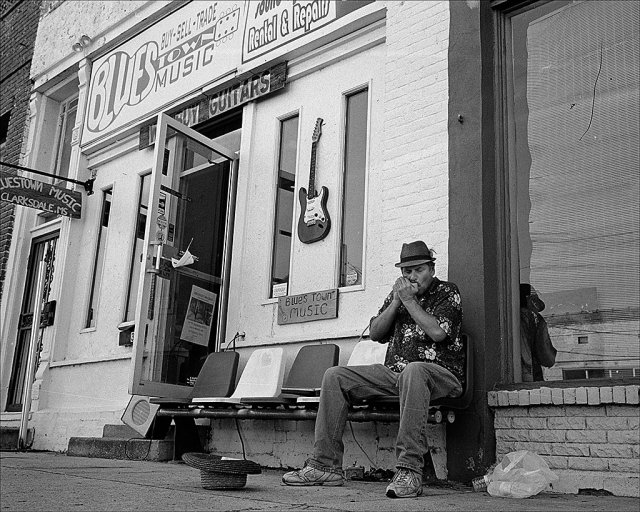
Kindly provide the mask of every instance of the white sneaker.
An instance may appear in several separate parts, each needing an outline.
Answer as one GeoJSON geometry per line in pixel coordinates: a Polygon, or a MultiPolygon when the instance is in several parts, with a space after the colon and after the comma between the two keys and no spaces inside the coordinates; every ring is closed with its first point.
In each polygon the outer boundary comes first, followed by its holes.
{"type": "Polygon", "coordinates": [[[282,482],[287,485],[294,486],[342,486],[344,482],[344,479],[341,473],[317,469],[306,464],[302,469],[285,473],[282,478],[282,482]]]}
{"type": "Polygon", "coordinates": [[[386,492],[386,496],[392,498],[406,498],[417,497],[421,495],[423,491],[422,486],[422,476],[406,468],[399,468],[396,472],[391,482],[387,487],[386,492]]]}

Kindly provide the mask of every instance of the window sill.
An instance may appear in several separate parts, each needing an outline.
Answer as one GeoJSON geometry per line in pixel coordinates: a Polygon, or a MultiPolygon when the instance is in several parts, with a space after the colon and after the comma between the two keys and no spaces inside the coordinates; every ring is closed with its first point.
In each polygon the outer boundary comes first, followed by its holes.
{"type": "MultiPolygon", "coordinates": [[[[338,290],[339,294],[358,292],[364,291],[364,285],[360,284],[344,287],[339,287],[338,290]]],[[[260,306],[266,306],[279,303],[278,302],[279,297],[273,297],[264,299],[260,306]]]]}
{"type": "MultiPolygon", "coordinates": [[[[488,407],[525,407],[537,405],[551,405],[555,406],[570,405],[580,405],[595,406],[613,404],[638,405],[640,401],[640,387],[638,378],[628,379],[610,380],[595,382],[590,382],[586,385],[581,385],[575,381],[559,381],[555,387],[543,386],[538,383],[529,383],[513,389],[494,390],[488,392],[488,407]]],[[[513,388],[517,383],[508,387],[513,388]]]]}
{"type": "Polygon", "coordinates": [[[495,385],[493,391],[508,391],[528,389],[540,389],[541,387],[556,388],[598,387],[609,386],[613,386],[640,385],[640,377],[626,377],[628,378],[614,379],[577,379],[567,380],[545,381],[530,382],[512,383],[508,384],[504,383],[499,383],[495,385]]]}
{"type": "Polygon", "coordinates": [[[105,363],[129,359],[132,357],[131,352],[126,354],[112,355],[108,356],[104,356],[92,358],[86,358],[70,360],[55,361],[50,363],[49,367],[53,369],[54,368],[58,368],[72,366],[88,365],[89,364],[105,363]]]}

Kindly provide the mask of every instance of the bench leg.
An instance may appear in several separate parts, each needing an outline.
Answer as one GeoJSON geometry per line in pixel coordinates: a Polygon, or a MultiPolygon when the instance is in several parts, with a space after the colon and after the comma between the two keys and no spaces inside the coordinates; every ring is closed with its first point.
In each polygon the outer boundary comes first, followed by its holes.
{"type": "Polygon", "coordinates": [[[437,479],[440,480],[446,480],[448,475],[447,468],[447,456],[446,451],[438,447],[428,450],[431,457],[434,471],[437,479]]]}
{"type": "Polygon", "coordinates": [[[175,425],[174,436],[174,448],[173,459],[174,461],[181,460],[184,453],[193,452],[204,452],[194,418],[184,417],[175,417],[174,420],[175,425]]]}
{"type": "Polygon", "coordinates": [[[151,439],[160,440],[165,439],[169,431],[171,424],[171,417],[160,417],[156,416],[153,421],[153,423],[146,436],[147,439],[151,439]]]}

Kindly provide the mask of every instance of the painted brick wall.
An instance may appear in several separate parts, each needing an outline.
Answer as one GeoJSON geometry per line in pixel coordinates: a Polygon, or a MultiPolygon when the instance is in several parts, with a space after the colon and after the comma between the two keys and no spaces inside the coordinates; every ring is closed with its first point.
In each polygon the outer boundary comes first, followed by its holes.
{"type": "Polygon", "coordinates": [[[408,240],[423,239],[437,250],[437,275],[445,280],[447,275],[448,211],[448,130],[447,126],[449,7],[447,2],[392,2],[387,2],[385,106],[383,169],[385,184],[381,194],[381,216],[385,219],[381,231],[379,254],[382,259],[381,268],[393,268],[399,247],[408,240]]]}
{"type": "MultiPolygon", "coordinates": [[[[32,76],[37,77],[70,55],[72,46],[84,33],[92,37],[91,51],[95,50],[105,42],[103,35],[105,31],[120,21],[132,16],[149,1],[145,0],[76,1],[49,0],[42,5],[41,29],[38,35],[38,42],[33,57],[32,76]]],[[[155,2],[155,8],[159,9],[169,3],[165,0],[155,2]]],[[[136,22],[144,20],[136,18],[136,22]]]]}
{"type": "MultiPolygon", "coordinates": [[[[447,2],[411,2],[389,1],[387,5],[384,105],[383,163],[384,185],[381,190],[380,215],[371,221],[370,230],[379,234],[374,246],[376,266],[394,276],[398,273],[393,264],[397,261],[398,249],[404,241],[423,239],[437,250],[438,276],[445,279],[447,274],[448,212],[448,129],[447,125],[448,79],[447,67],[449,7],[447,2]]],[[[301,467],[305,459],[312,454],[314,422],[308,421],[240,421],[248,458],[270,467],[301,467]]],[[[353,423],[355,438],[375,465],[385,469],[395,469],[395,443],[397,424],[372,423],[353,423]]],[[[209,448],[214,453],[237,457],[242,448],[235,424],[230,420],[212,421],[212,435],[209,448]]],[[[439,471],[446,474],[445,425],[429,425],[430,444],[438,452],[433,461],[439,471]]],[[[345,450],[344,467],[356,464],[371,468],[371,463],[355,441],[348,425],[344,433],[345,450]]]]}
{"type": "Polygon", "coordinates": [[[520,450],[529,450],[542,456],[559,477],[559,481],[553,484],[554,491],[576,493],[581,489],[602,489],[621,496],[640,496],[640,429],[639,385],[623,386],[563,388],[489,392],[489,405],[495,408],[496,456],[498,461],[508,452],[520,450]]]}
{"type": "MultiPolygon", "coordinates": [[[[302,467],[306,459],[313,454],[314,421],[274,420],[239,420],[239,425],[242,441],[233,419],[227,420],[212,420],[211,438],[209,442],[208,451],[224,456],[237,457],[242,454],[242,442],[248,458],[266,467],[277,468],[297,468],[302,467]]],[[[398,427],[398,423],[363,422],[350,424],[352,428],[347,424],[343,438],[345,449],[343,467],[358,465],[364,466],[366,471],[375,466],[382,469],[395,470],[395,442],[398,427]]],[[[446,476],[446,449],[444,445],[445,423],[429,425],[427,431],[430,446],[434,451],[433,461],[437,475],[446,476]]]]}
{"type": "MultiPolygon", "coordinates": [[[[26,135],[31,83],[29,77],[30,66],[39,18],[39,1],[17,1],[3,1],[0,6],[0,115],[10,114],[6,145],[0,155],[0,160],[14,164],[20,164],[24,150],[23,145],[26,135]]],[[[0,299],[3,292],[7,261],[11,240],[14,217],[14,205],[2,202],[0,206],[0,299]]],[[[7,172],[14,172],[7,168],[7,172]]]]}

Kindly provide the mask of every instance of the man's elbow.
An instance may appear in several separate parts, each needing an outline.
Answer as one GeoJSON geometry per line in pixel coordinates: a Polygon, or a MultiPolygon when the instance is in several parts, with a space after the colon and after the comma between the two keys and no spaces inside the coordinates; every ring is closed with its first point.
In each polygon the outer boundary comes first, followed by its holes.
{"type": "Polygon", "coordinates": [[[382,330],[379,326],[374,323],[373,322],[370,326],[370,340],[378,342],[382,340],[386,333],[382,331],[382,330]]]}
{"type": "Polygon", "coordinates": [[[447,334],[442,329],[438,329],[438,331],[431,334],[432,339],[436,342],[440,342],[444,341],[447,337],[447,334]]]}
{"type": "Polygon", "coordinates": [[[379,342],[382,338],[383,337],[378,330],[372,328],[371,330],[370,328],[370,339],[373,341],[379,342]]]}

